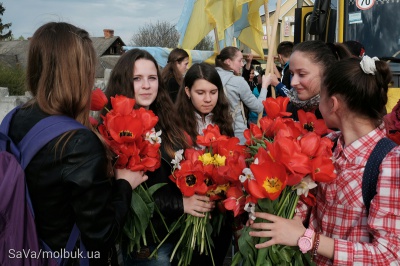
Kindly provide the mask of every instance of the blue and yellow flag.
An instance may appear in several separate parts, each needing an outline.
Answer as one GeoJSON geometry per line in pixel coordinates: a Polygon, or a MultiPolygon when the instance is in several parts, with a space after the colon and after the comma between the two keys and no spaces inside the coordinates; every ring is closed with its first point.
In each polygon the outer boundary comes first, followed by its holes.
{"type": "Polygon", "coordinates": [[[185,4],[178,23],[176,27],[180,34],[179,47],[186,49],[192,49],[208,34],[213,30],[216,29],[218,39],[220,48],[233,45],[233,41],[234,37],[238,39],[247,46],[261,56],[264,56],[262,45],[263,30],[259,10],[266,0],[186,0],[185,4]]]}
{"type": "Polygon", "coordinates": [[[213,30],[215,26],[209,22],[209,18],[205,10],[208,0],[186,0],[179,20],[176,26],[177,31],[180,33],[180,38],[178,46],[185,49],[192,49],[208,34],[213,30]]]}

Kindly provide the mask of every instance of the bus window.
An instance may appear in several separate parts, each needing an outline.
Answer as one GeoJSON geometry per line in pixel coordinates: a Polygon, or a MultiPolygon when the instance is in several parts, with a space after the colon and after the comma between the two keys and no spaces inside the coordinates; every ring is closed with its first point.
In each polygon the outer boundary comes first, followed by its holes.
{"type": "MultiPolygon", "coordinates": [[[[367,55],[381,57],[390,57],[395,55],[400,49],[400,20],[398,14],[400,7],[400,1],[386,1],[376,0],[374,5],[370,9],[364,10],[357,9],[356,1],[346,0],[345,3],[345,12],[344,21],[346,26],[344,30],[345,40],[354,40],[363,44],[367,55]]],[[[364,0],[368,2],[373,0],[364,0]]]]}

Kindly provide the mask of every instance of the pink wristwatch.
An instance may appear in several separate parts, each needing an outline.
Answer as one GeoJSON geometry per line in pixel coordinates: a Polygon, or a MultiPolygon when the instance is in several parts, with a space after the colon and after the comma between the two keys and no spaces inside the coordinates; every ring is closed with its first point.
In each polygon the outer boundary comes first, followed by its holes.
{"type": "Polygon", "coordinates": [[[306,230],[303,236],[299,238],[298,243],[298,245],[303,254],[311,250],[313,245],[312,238],[314,234],[314,231],[311,229],[306,229],[306,230]]]}

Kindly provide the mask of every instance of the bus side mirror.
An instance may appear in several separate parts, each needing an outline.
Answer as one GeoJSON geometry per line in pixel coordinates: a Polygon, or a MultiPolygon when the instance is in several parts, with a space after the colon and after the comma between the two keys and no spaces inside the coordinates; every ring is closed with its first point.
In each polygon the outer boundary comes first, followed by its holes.
{"type": "Polygon", "coordinates": [[[322,34],[325,30],[328,18],[329,18],[329,14],[331,1],[329,0],[315,0],[314,5],[314,7],[310,20],[311,21],[309,33],[313,35],[317,35],[322,34]]]}

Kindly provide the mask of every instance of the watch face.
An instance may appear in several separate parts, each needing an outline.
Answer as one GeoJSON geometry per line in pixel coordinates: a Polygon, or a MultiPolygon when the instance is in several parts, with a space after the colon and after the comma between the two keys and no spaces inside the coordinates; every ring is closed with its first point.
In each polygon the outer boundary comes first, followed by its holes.
{"type": "Polygon", "coordinates": [[[302,237],[301,239],[300,237],[298,244],[301,249],[301,250],[306,251],[311,250],[312,246],[312,242],[310,238],[302,237]]]}

